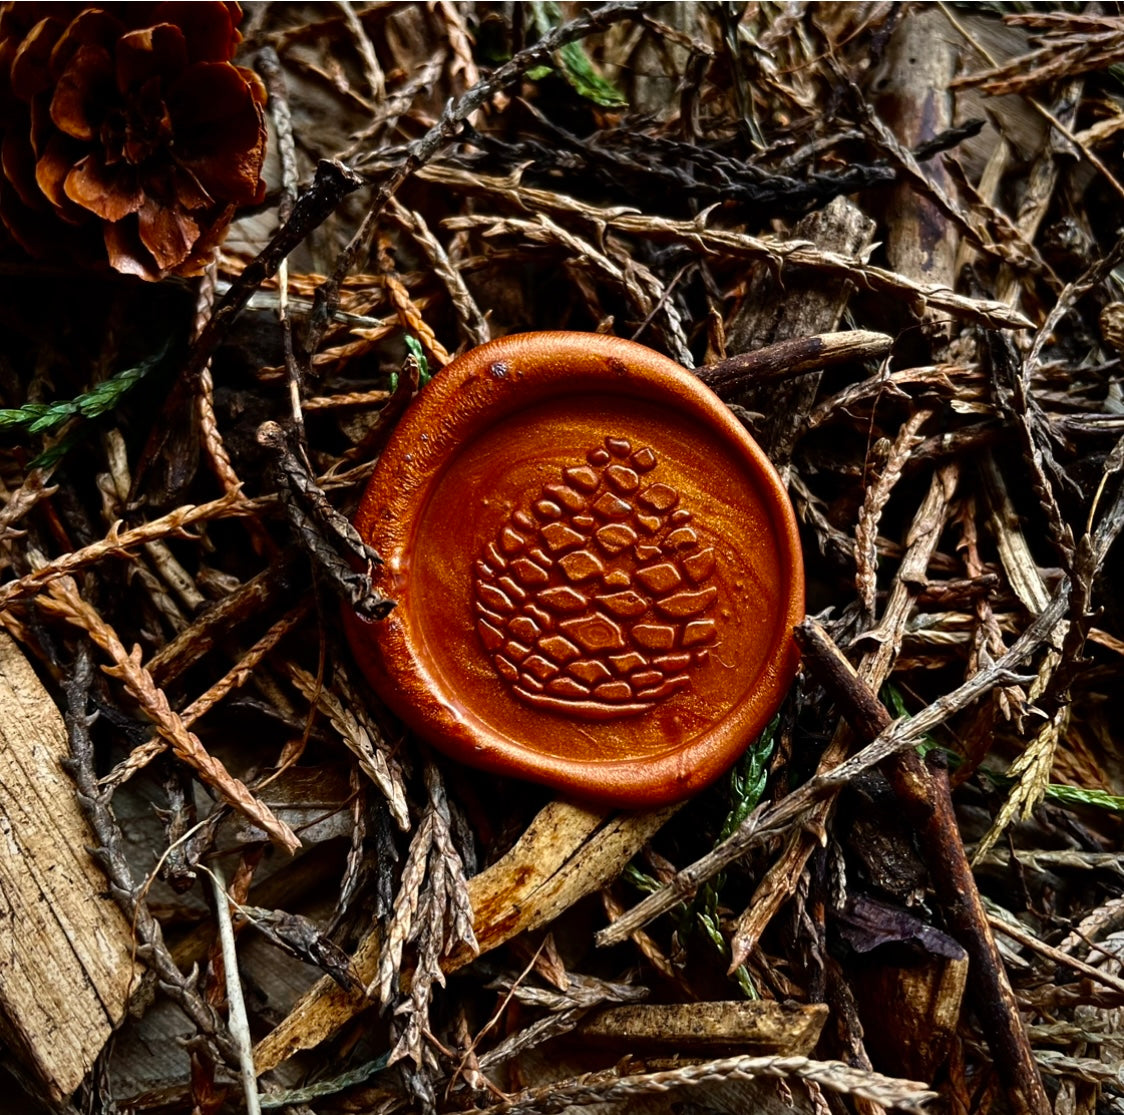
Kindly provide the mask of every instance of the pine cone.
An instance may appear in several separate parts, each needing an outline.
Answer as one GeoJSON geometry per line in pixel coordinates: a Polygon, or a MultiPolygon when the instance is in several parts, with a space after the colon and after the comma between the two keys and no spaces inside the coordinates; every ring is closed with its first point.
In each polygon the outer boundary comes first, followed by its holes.
{"type": "Polygon", "coordinates": [[[265,191],[260,175],[265,149],[264,88],[254,72],[231,64],[242,13],[238,3],[112,3],[96,8],[76,4],[23,2],[0,4],[0,218],[14,239],[33,255],[58,261],[106,261],[117,270],[153,281],[169,274],[197,275],[222,238],[238,206],[260,201],[265,191]]]}

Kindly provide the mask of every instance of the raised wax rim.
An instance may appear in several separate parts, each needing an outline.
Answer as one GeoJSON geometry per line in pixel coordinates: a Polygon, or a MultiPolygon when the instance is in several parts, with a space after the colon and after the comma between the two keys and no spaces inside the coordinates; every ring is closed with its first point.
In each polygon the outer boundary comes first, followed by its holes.
{"type": "Polygon", "coordinates": [[[556,786],[580,798],[631,807],[661,805],[687,797],[719,777],[763,730],[790,686],[799,659],[791,629],[804,619],[804,579],[798,527],[787,493],[767,457],[715,394],[675,362],[634,342],[610,336],[558,331],[507,336],[469,351],[440,371],[403,416],[379,461],[356,514],[356,528],[386,561],[374,574],[375,588],[393,599],[396,556],[408,548],[415,524],[448,460],[486,426],[536,402],[578,391],[640,396],[654,402],[664,401],[717,430],[757,476],[774,535],[785,552],[780,567],[789,571],[787,612],[774,623],[776,669],[759,679],[759,685],[721,721],[676,750],[655,757],[589,762],[544,755],[497,733],[478,719],[456,714],[435,695],[444,685],[427,667],[405,609],[395,609],[402,624],[363,620],[346,608],[344,624],[361,665],[392,710],[418,734],[448,754],[478,768],[556,786]]]}

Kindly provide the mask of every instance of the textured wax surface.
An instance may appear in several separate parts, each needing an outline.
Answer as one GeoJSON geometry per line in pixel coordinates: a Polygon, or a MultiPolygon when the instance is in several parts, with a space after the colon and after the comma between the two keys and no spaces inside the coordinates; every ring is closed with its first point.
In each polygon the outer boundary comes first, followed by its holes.
{"type": "MultiPolygon", "coordinates": [[[[776,608],[777,562],[761,507],[745,498],[746,488],[728,480],[735,464],[702,427],[669,431],[659,408],[634,403],[628,416],[596,400],[569,405],[566,422],[557,421],[552,403],[521,413],[517,441],[503,427],[487,433],[460,454],[435,489],[415,534],[413,588],[421,635],[439,673],[448,681],[471,662],[475,681],[490,692],[481,707],[500,711],[495,727],[518,739],[544,734],[539,746],[555,754],[590,760],[649,754],[671,749],[735,705],[760,674],[769,642],[765,612],[776,608]],[[594,732],[576,700],[577,713],[545,716],[532,702],[504,700],[510,690],[495,661],[524,662],[520,644],[538,652],[533,657],[561,667],[569,652],[564,644],[539,646],[555,634],[584,652],[572,661],[601,663],[610,673],[600,685],[627,684],[629,675],[652,672],[651,659],[673,653],[707,651],[708,659],[672,673],[689,679],[676,698],[652,704],[651,714],[598,723],[594,732]],[[570,512],[545,492],[549,487],[583,497],[577,485],[562,483],[564,471],[586,465],[587,454],[603,446],[603,431],[644,448],[657,439],[661,447],[651,483],[676,494],[676,510],[692,516],[686,524],[665,523],[650,535],[636,519],[661,517],[602,485],[587,509],[570,512]],[[691,583],[675,532],[695,534],[715,556],[714,570],[698,588],[691,583]],[[498,627],[487,615],[504,619],[512,652],[485,653],[481,622],[498,627]],[[679,599],[689,590],[707,606],[689,619],[667,614],[665,601],[679,599]],[[682,591],[656,595],[639,577],[650,570],[681,579],[682,591]],[[522,616],[543,630],[535,639],[508,628],[522,616]],[[613,661],[630,655],[644,660],[625,673],[613,661]],[[563,512],[550,520],[534,507],[545,502],[563,512]],[[684,646],[690,622],[697,625],[698,641],[684,646]],[[532,528],[511,523],[520,511],[532,528]],[[497,575],[477,574],[480,561],[497,575]],[[539,586],[539,569],[549,578],[539,586]]],[[[548,688],[572,676],[568,662],[555,672],[539,667],[548,688]]],[[[636,705],[644,684],[631,686],[621,705],[636,705]]]]}
{"type": "Polygon", "coordinates": [[[780,484],[755,445],[711,394],[671,361],[629,342],[574,333],[508,338],[468,353],[437,375],[408,413],[379,465],[357,518],[360,530],[385,560],[375,585],[399,604],[387,621],[350,627],[369,641],[359,658],[389,705],[434,743],[468,762],[553,783],[576,793],[636,804],[678,797],[715,777],[752,741],[782,698],[795,665],[790,627],[802,617],[802,582],[794,523],[780,484]]]}

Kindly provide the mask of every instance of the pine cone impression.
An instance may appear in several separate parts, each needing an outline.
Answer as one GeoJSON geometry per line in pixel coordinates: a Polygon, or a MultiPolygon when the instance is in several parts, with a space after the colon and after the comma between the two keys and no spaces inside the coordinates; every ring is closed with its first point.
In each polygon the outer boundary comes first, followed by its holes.
{"type": "Polygon", "coordinates": [[[607,437],[603,446],[590,450],[585,463],[563,468],[558,484],[546,484],[529,507],[517,507],[475,564],[476,631],[495,668],[518,699],[533,706],[591,720],[605,720],[640,714],[691,683],[691,670],[706,663],[718,626],[710,615],[719,593],[710,580],[715,567],[715,551],[700,541],[677,489],[659,481],[657,456],[650,447],[633,448],[627,439],[607,437]]]}
{"type": "Polygon", "coordinates": [[[115,4],[100,6],[24,2],[0,4],[0,218],[10,235],[30,254],[59,263],[105,264],[148,280],[199,273],[222,238],[238,206],[260,201],[265,192],[260,176],[265,153],[264,88],[255,74],[230,62],[241,36],[236,28],[242,13],[238,4],[213,1],[115,4]]]}

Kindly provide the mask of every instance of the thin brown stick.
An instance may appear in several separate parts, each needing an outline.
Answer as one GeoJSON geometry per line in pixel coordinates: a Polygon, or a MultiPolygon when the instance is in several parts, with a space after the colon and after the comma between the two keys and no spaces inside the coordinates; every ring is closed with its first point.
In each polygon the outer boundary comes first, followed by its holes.
{"type": "Polygon", "coordinates": [[[834,1092],[865,1098],[882,1105],[910,1112],[920,1112],[937,1095],[916,1082],[891,1078],[833,1061],[816,1061],[803,1057],[751,1057],[745,1056],[702,1062],[665,1071],[622,1076],[613,1072],[560,1081],[514,1095],[502,1102],[485,1108],[474,1108],[465,1115],[547,1115],[577,1105],[635,1100],[644,1095],[666,1093],[701,1084],[766,1077],[801,1079],[814,1082],[834,1092]]]}
{"type": "Polygon", "coordinates": [[[739,354],[698,369],[696,373],[699,379],[723,398],[744,390],[748,386],[776,382],[836,365],[882,359],[890,352],[894,339],[886,334],[870,331],[852,330],[781,341],[756,351],[739,354]]]}
{"type": "Polygon", "coordinates": [[[236,492],[204,504],[183,506],[164,516],[127,530],[120,530],[120,522],[114,525],[104,539],[64,554],[22,578],[0,586],[0,609],[37,594],[47,585],[61,577],[68,576],[108,556],[128,557],[131,550],[153,541],[171,537],[192,538],[186,529],[192,525],[214,520],[259,515],[263,501],[246,499],[236,492]]]}
{"type": "MultiPolygon", "coordinates": [[[[1043,1087],[1016,1000],[992,934],[957,827],[945,766],[924,762],[914,750],[898,752],[888,764],[888,773],[899,799],[918,832],[919,843],[949,929],[969,954],[971,969],[968,988],[1004,1085],[1012,1111],[1034,1115],[1050,1115],[1052,1110],[1043,1087]]],[[[874,740],[889,728],[893,719],[869,686],[863,681],[823,629],[814,621],[808,620],[796,630],[805,665],[841,707],[856,734],[864,741],[874,740]]]]}
{"type": "Polygon", "coordinates": [[[133,926],[137,939],[137,954],[158,978],[162,990],[177,1002],[186,1015],[215,1046],[228,1064],[238,1064],[237,1047],[220,1016],[199,992],[195,978],[182,973],[165,942],[161,927],[149,908],[145,887],[136,885],[125,851],[125,843],[120,826],[109,805],[110,795],[97,787],[94,764],[94,745],[89,732],[88,699],[94,672],[89,642],[83,641],[66,684],[66,718],[72,758],[71,768],[80,802],[98,838],[99,846],[92,853],[106,871],[111,894],[133,926]]]}
{"type": "Polygon", "coordinates": [[[1096,967],[1042,941],[1024,929],[992,915],[988,915],[988,922],[991,927],[1058,965],[1065,966],[1124,994],[1124,980],[1102,969],[1096,967]]]}
{"type": "MultiPolygon", "coordinates": [[[[228,495],[241,489],[241,481],[236,472],[219,430],[214,404],[214,387],[210,360],[200,370],[196,386],[196,401],[203,447],[212,471],[228,495]]],[[[213,307],[217,269],[217,261],[212,259],[200,280],[196,304],[195,336],[202,333],[213,307]]]]}
{"type": "MultiPolygon", "coordinates": [[[[928,307],[994,328],[1032,329],[1033,323],[1021,313],[996,300],[971,298],[954,292],[947,285],[921,281],[842,253],[821,249],[805,241],[753,236],[732,230],[707,228],[699,222],[636,215],[586,206],[584,210],[602,220],[609,228],[658,243],[669,242],[685,244],[703,255],[709,254],[767,262],[774,266],[789,266],[850,280],[863,289],[913,302],[919,301],[928,307]]],[[[521,231],[529,222],[483,215],[447,219],[445,226],[455,229],[489,226],[494,232],[521,231]]],[[[546,207],[557,208],[558,195],[547,195],[546,207]]],[[[535,191],[519,191],[520,195],[535,191]]]]}

